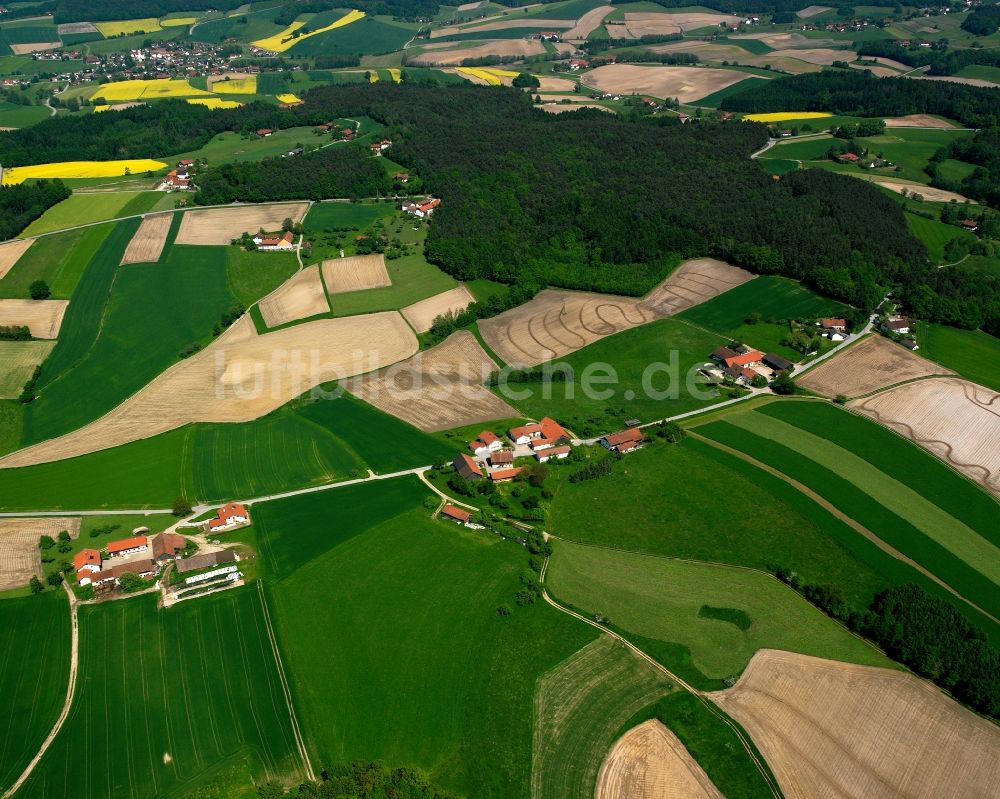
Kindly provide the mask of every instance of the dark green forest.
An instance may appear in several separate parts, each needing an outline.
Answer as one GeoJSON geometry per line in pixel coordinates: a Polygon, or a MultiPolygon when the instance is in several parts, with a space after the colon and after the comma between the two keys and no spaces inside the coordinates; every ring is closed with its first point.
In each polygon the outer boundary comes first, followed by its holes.
{"type": "Polygon", "coordinates": [[[957,139],[934,155],[928,167],[928,171],[933,178],[932,185],[960,193],[1000,210],[1000,128],[994,127],[977,131],[974,137],[957,139]],[[959,182],[949,181],[940,175],[938,167],[941,161],[949,158],[961,160],[978,166],[972,173],[959,182]]]}
{"type": "Polygon", "coordinates": [[[1000,27],[1000,6],[983,3],[975,9],[963,22],[961,27],[968,32],[978,36],[986,36],[997,32],[1000,27]]]}
{"type": "Polygon", "coordinates": [[[821,72],[774,79],[725,98],[720,105],[723,110],[743,112],[812,111],[828,111],[835,114],[867,116],[899,116],[917,113],[938,115],[957,120],[970,128],[990,127],[1000,125],[1000,91],[961,84],[911,80],[893,80],[890,88],[884,81],[863,70],[825,70],[821,72]]]}
{"type": "Polygon", "coordinates": [[[0,187],[0,241],[15,237],[32,222],[39,217],[50,207],[70,196],[70,191],[61,180],[40,180],[34,183],[0,187]]]}

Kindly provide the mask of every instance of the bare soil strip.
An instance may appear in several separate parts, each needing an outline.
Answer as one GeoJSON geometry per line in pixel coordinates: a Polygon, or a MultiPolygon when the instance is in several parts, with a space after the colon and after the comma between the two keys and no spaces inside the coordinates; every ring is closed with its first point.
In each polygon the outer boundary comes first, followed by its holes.
{"type": "Polygon", "coordinates": [[[81,519],[77,517],[19,517],[17,518],[0,518],[0,590],[26,586],[32,575],[42,576],[42,567],[38,545],[40,536],[47,535],[55,539],[62,530],[68,531],[72,539],[78,538],[81,519]]]}
{"type": "Polygon", "coordinates": [[[310,205],[305,202],[275,204],[245,205],[189,211],[185,212],[176,239],[177,244],[225,246],[245,232],[253,234],[262,229],[269,232],[278,231],[284,219],[289,218],[294,222],[300,222],[310,205]]]}
{"type": "Polygon", "coordinates": [[[632,799],[636,798],[663,799],[724,799],[723,795],[673,732],[654,718],[631,729],[616,742],[604,761],[599,772],[594,799],[632,799]]]}
{"type": "Polygon", "coordinates": [[[57,338],[69,300],[42,300],[0,299],[0,326],[28,326],[32,337],[40,339],[53,339],[57,338]]]}
{"type": "Polygon", "coordinates": [[[271,328],[290,322],[326,313],[330,310],[326,294],[321,279],[318,265],[314,265],[298,272],[259,303],[260,311],[266,325],[271,328]]]}
{"type": "Polygon", "coordinates": [[[173,213],[163,213],[145,217],[122,257],[121,265],[137,263],[154,263],[159,259],[167,238],[173,218],[173,213]]]}
{"type": "Polygon", "coordinates": [[[332,294],[363,290],[391,285],[391,280],[386,269],[383,254],[378,254],[351,256],[345,258],[329,259],[322,262],[322,275],[328,292],[332,294]]]}
{"type": "Polygon", "coordinates": [[[544,112],[557,114],[575,111],[584,108],[593,109],[609,113],[615,113],[614,110],[606,106],[595,103],[585,103],[559,104],[553,104],[538,106],[544,112]]]}
{"type": "Polygon", "coordinates": [[[176,364],[102,418],[72,433],[28,447],[0,459],[0,468],[31,465],[74,457],[146,438],[195,422],[243,422],[259,418],[320,384],[373,371],[408,357],[418,350],[416,337],[397,311],[333,319],[320,319],[258,336],[249,315],[245,315],[203,351],[176,364]]]}
{"type": "Polygon", "coordinates": [[[1000,497],[1000,393],[958,378],[939,378],[912,382],[851,403],[849,407],[885,425],[915,442],[994,494],[1000,497]]]}
{"type": "Polygon", "coordinates": [[[348,391],[378,408],[427,432],[438,431],[471,424],[520,416],[517,411],[486,388],[482,383],[497,367],[470,332],[458,331],[441,343],[385,370],[349,380],[345,383],[348,391]]]}
{"type": "Polygon", "coordinates": [[[679,312],[718,295],[752,278],[750,273],[714,259],[693,259],[682,264],[644,299],[580,292],[544,290],[526,304],[479,322],[479,329],[490,348],[508,364],[514,366],[530,366],[569,354],[605,337],[679,312]]]}
{"type": "Polygon", "coordinates": [[[581,82],[604,93],[623,94],[646,94],[659,98],[676,98],[682,103],[695,101],[750,77],[749,73],[731,70],[696,67],[646,66],[615,64],[599,67],[582,76],[581,82]]]}
{"type": "Polygon", "coordinates": [[[996,770],[1000,757],[1000,728],[960,706],[928,682],[906,673],[838,662],[773,650],[761,650],[755,655],[735,687],[708,696],[745,727],[771,767],[787,799],[815,799],[849,797],[872,799],[939,799],[943,797],[1000,797],[1000,784],[996,770]]]}
{"type": "Polygon", "coordinates": [[[35,241],[32,237],[32,239],[20,239],[0,244],[0,279],[2,279],[16,264],[20,258],[35,241]]]}
{"type": "MultiPolygon", "coordinates": [[[[913,114],[905,116],[885,119],[885,124],[887,128],[898,127],[919,127],[945,129],[953,129],[955,126],[949,122],[926,114],[913,114]]],[[[879,59],[880,63],[885,63],[889,59],[879,59]]],[[[909,69],[905,65],[899,64],[904,69],[909,69]]]]}
{"type": "Polygon", "coordinates": [[[594,31],[608,14],[615,10],[613,6],[601,6],[588,12],[578,19],[575,25],[563,34],[563,38],[567,40],[586,40],[590,33],[594,31]]]}
{"type": "Polygon", "coordinates": [[[926,201],[937,202],[949,202],[953,200],[960,203],[973,202],[961,194],[912,182],[884,179],[876,179],[866,176],[856,175],[852,173],[846,173],[851,176],[869,180],[879,186],[900,194],[920,194],[926,201]]]}
{"type": "Polygon", "coordinates": [[[14,55],[24,55],[59,48],[63,46],[61,41],[47,42],[16,44],[9,44],[11,50],[14,55]]]}
{"type": "Polygon", "coordinates": [[[437,317],[451,312],[459,312],[465,310],[475,299],[464,284],[453,289],[417,302],[405,308],[400,311],[417,333],[422,333],[428,331],[437,317]]]}
{"type": "Polygon", "coordinates": [[[872,334],[810,370],[796,380],[800,385],[824,396],[831,397],[842,395],[849,397],[858,397],[902,382],[932,375],[950,375],[954,372],[923,358],[878,334],[872,334]]]}

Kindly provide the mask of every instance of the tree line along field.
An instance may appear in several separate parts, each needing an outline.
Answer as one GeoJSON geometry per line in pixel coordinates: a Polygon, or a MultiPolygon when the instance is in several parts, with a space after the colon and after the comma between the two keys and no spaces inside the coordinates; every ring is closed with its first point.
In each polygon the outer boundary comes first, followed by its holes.
{"type": "Polygon", "coordinates": [[[193,502],[246,498],[365,475],[367,469],[387,473],[447,460],[456,448],[345,394],[337,399],[293,402],[260,419],[242,424],[196,424],[118,447],[62,461],[21,468],[0,470],[0,509],[17,510],[70,508],[169,507],[176,496],[183,495],[193,502]]]}
{"type": "Polygon", "coordinates": [[[64,702],[69,671],[70,647],[70,625],[67,599],[61,590],[44,595],[0,600],[0,720],[0,789],[6,789],[14,782],[37,751],[57,718],[64,702]]]}
{"type": "Polygon", "coordinates": [[[80,608],[80,658],[78,684],[69,718],[17,796],[22,797],[74,796],[89,799],[112,796],[161,796],[193,793],[225,769],[241,766],[253,775],[293,780],[304,774],[291,730],[290,711],[279,683],[278,668],[265,626],[263,596],[255,587],[244,587],[158,611],[155,596],[146,596],[80,608]]]}
{"type": "MultiPolygon", "coordinates": [[[[993,616],[1000,615],[996,587],[1000,579],[995,564],[998,538],[995,526],[996,502],[990,496],[905,440],[854,415],[823,403],[775,403],[747,412],[727,413],[722,419],[693,427],[696,433],[747,454],[798,481],[839,508],[895,550],[912,559],[960,595],[993,616]]],[[[994,638],[998,632],[993,621],[970,611],[954,596],[951,601],[994,638]]]]}

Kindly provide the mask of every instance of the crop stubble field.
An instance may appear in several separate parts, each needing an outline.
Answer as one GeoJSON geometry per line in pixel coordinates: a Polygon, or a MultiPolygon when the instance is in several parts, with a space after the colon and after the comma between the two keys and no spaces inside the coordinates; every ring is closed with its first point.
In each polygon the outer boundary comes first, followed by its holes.
{"type": "Polygon", "coordinates": [[[246,232],[252,235],[261,229],[270,232],[279,230],[284,219],[289,218],[299,223],[308,209],[308,202],[295,203],[269,204],[208,209],[185,212],[177,236],[176,243],[185,244],[226,246],[246,232]]]}
{"type": "Polygon", "coordinates": [[[17,399],[27,381],[32,377],[35,367],[42,363],[55,346],[55,341],[0,341],[0,399],[17,399]]]}
{"type": "Polygon", "coordinates": [[[1000,393],[957,378],[936,378],[909,383],[851,403],[849,407],[893,429],[931,452],[994,494],[1000,494],[1000,393]]]}
{"type": "Polygon", "coordinates": [[[957,704],[933,685],[908,673],[826,660],[785,652],[763,650],[756,655],[734,688],[711,695],[712,700],[746,728],[771,767],[787,799],[856,796],[870,798],[1000,797],[1000,782],[996,778],[996,765],[1000,756],[1000,729],[957,704]]]}
{"type": "Polygon", "coordinates": [[[685,262],[644,298],[544,289],[529,302],[491,318],[479,322],[479,328],[487,344],[509,365],[530,366],[569,354],[605,337],[679,312],[718,295],[753,278],[750,273],[714,259],[704,258],[685,262]]]}
{"type": "Polygon", "coordinates": [[[603,762],[598,777],[595,799],[633,799],[651,797],[686,799],[724,799],[722,794],[697,762],[673,733],[657,720],[651,719],[631,729],[617,741],[603,762]]]}
{"type": "Polygon", "coordinates": [[[460,312],[476,300],[463,283],[458,287],[417,302],[402,309],[401,312],[417,333],[422,333],[430,330],[434,319],[450,312],[460,312]]]}
{"type": "Polygon", "coordinates": [[[0,299],[0,326],[27,326],[33,338],[42,339],[53,339],[57,338],[69,301],[65,300],[0,299]]]}
{"type": "Polygon", "coordinates": [[[517,411],[483,386],[483,382],[497,367],[469,331],[458,331],[439,344],[381,372],[374,372],[349,380],[345,385],[351,393],[383,411],[399,418],[426,432],[442,430],[480,422],[518,417],[517,411]]]}
{"type": "Polygon", "coordinates": [[[38,547],[39,537],[45,534],[55,539],[61,531],[66,530],[73,539],[78,536],[80,528],[80,517],[20,517],[16,518],[0,518],[0,544],[2,548],[0,556],[0,590],[26,586],[32,574],[42,575],[40,552],[38,547]]]}
{"type": "Polygon", "coordinates": [[[828,397],[839,395],[857,397],[906,381],[931,375],[952,374],[950,370],[928,361],[880,335],[872,334],[846,349],[797,378],[797,382],[804,387],[828,397]]]}
{"type": "Polygon", "coordinates": [[[174,216],[170,213],[150,215],[144,218],[137,231],[130,242],[123,255],[121,265],[156,262],[159,258],[163,250],[174,216]]]}
{"type": "Polygon", "coordinates": [[[259,306],[262,317],[268,327],[275,327],[289,322],[329,313],[330,308],[317,265],[313,265],[298,272],[292,277],[260,302],[259,306]]]}
{"type": "Polygon", "coordinates": [[[78,430],[9,455],[0,462],[0,467],[25,466],[73,457],[142,439],[197,421],[228,422],[248,421],[261,417],[318,384],[379,368],[408,357],[417,350],[416,338],[399,313],[389,312],[339,319],[321,319],[258,336],[249,315],[244,315],[210,346],[175,365],[98,420],[78,430]]]}
{"type": "Polygon", "coordinates": [[[385,264],[384,255],[378,254],[350,256],[344,258],[328,259],[322,262],[323,279],[330,294],[334,294],[382,287],[392,285],[385,264]]]}
{"type": "Polygon", "coordinates": [[[34,242],[34,239],[20,239],[0,244],[0,279],[1,281],[14,266],[20,258],[34,242]]]}
{"type": "Polygon", "coordinates": [[[676,98],[682,103],[690,103],[724,89],[749,77],[748,73],[732,70],[693,67],[647,66],[624,64],[616,64],[598,67],[582,76],[581,81],[588,86],[606,93],[619,94],[647,94],[659,98],[676,98]]]}

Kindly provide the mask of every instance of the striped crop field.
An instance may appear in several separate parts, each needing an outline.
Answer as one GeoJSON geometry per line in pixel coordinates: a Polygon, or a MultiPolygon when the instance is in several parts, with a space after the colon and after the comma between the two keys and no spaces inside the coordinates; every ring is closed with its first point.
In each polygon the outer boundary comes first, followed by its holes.
{"type": "Polygon", "coordinates": [[[21,799],[64,797],[102,799],[112,796],[133,799],[190,794],[216,778],[237,770],[246,777],[296,779],[301,772],[287,704],[280,685],[276,658],[267,634],[263,595],[254,587],[244,587],[158,610],[155,595],[80,608],[80,657],[78,683],[71,713],[57,737],[17,796],[21,799]]]}
{"type": "Polygon", "coordinates": [[[464,67],[457,67],[455,70],[456,73],[475,82],[480,82],[489,85],[501,85],[502,82],[498,76],[487,70],[482,68],[464,67]]]}
{"type": "Polygon", "coordinates": [[[15,185],[29,179],[53,179],[92,178],[115,177],[151,171],[157,171],[166,167],[166,163],[150,159],[128,159],[126,160],[58,162],[10,168],[3,172],[3,185],[15,185]]]}
{"type": "Polygon", "coordinates": [[[306,22],[302,21],[293,22],[290,26],[280,33],[270,37],[252,42],[259,47],[277,53],[284,52],[299,43],[311,37],[348,25],[361,19],[366,15],[363,11],[353,10],[329,25],[295,36],[295,33],[306,26],[306,22]]]}

